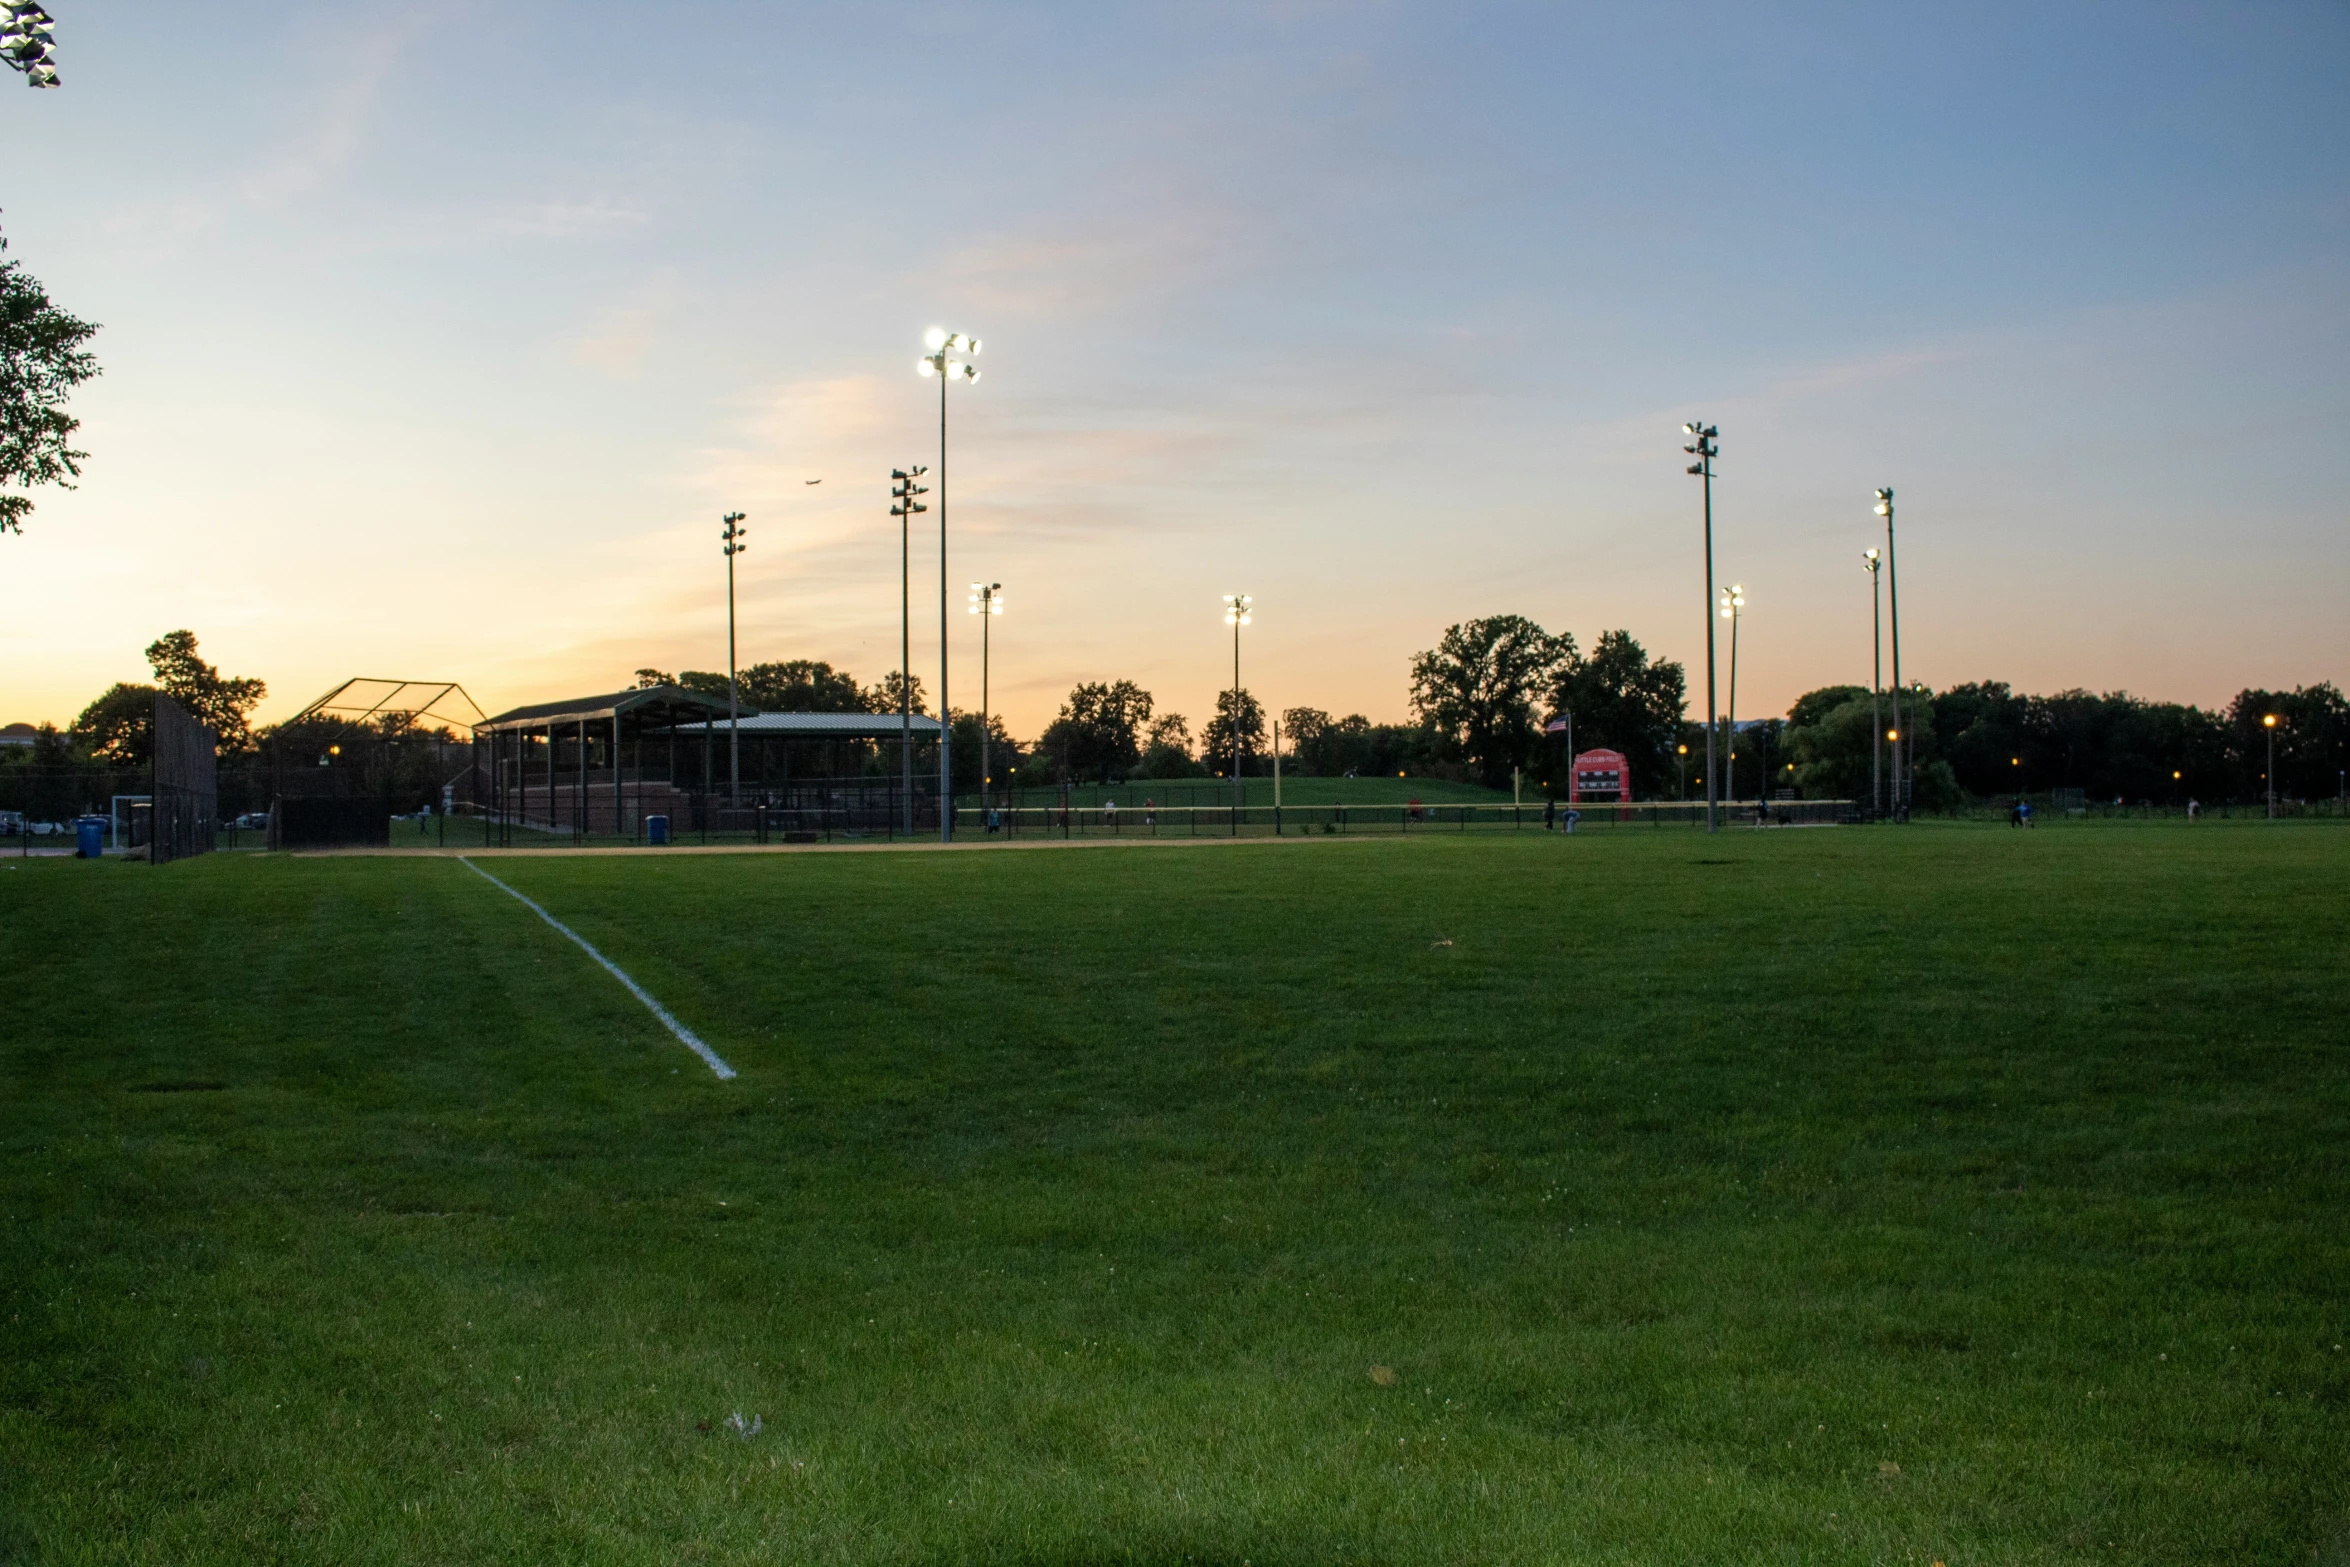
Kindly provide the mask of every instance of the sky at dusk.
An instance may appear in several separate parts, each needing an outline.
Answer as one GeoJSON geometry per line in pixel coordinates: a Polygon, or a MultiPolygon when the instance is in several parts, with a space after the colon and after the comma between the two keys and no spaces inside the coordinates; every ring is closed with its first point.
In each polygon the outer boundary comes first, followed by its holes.
{"type": "MultiPolygon", "coordinates": [[[[60,91],[0,79],[0,226],[58,303],[99,323],[103,378],[77,393],[87,476],[1,542],[0,719],[67,722],[165,630],[191,627],[214,662],[270,682],[267,721],[354,675],[460,680],[485,709],[623,686],[638,667],[725,667],[723,511],[746,511],[741,658],[826,658],[872,684],[897,663],[899,556],[887,472],[937,455],[937,386],[913,373],[926,326],[981,335],[983,380],[950,392],[950,585],[957,707],[978,698],[971,580],[1002,581],[992,705],[1032,737],[1076,680],[1133,678],[1199,726],[1231,672],[1220,594],[1255,595],[1242,678],[1268,704],[1404,717],[1409,657],[1463,618],[1517,612],[1583,641],[1620,626],[1702,679],[1708,609],[1684,418],[1720,425],[1716,570],[1746,587],[1738,707],[1753,716],[1869,672],[1871,487],[1898,489],[1904,674],[2219,703],[2241,686],[2350,681],[2350,478],[2350,9],[2338,4],[1011,7],[523,4],[216,8],[55,0],[60,91]]],[[[937,690],[938,538],[915,547],[915,668],[937,690]]]]}

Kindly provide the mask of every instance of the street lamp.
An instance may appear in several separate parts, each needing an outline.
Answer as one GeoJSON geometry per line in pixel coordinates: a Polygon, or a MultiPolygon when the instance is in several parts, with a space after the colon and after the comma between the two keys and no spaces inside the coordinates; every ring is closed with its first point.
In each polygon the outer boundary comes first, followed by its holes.
{"type": "Polygon", "coordinates": [[[988,806],[988,791],[993,778],[990,771],[989,678],[989,627],[993,618],[1003,613],[1001,583],[972,583],[968,613],[981,617],[983,636],[983,682],[981,715],[982,778],[981,803],[983,818],[988,806]]]}
{"type": "Polygon", "coordinates": [[[1882,686],[1882,596],[1880,574],[1882,564],[1878,550],[1871,548],[1863,552],[1864,565],[1872,583],[1872,816],[1882,812],[1882,717],[1879,699],[1882,686]]]}
{"type": "Polygon", "coordinates": [[[2278,716],[2272,713],[2264,715],[2262,721],[2267,737],[2267,770],[2266,774],[2267,794],[2267,815],[2270,820],[2278,817],[2278,797],[2275,778],[2274,755],[2274,739],[2278,716]]]}
{"type": "Polygon", "coordinates": [[[981,374],[972,363],[952,357],[960,352],[975,355],[982,349],[979,339],[933,327],[925,333],[924,344],[928,352],[918,360],[917,373],[940,381],[939,428],[939,492],[941,678],[940,783],[939,789],[941,842],[951,842],[953,822],[950,758],[951,711],[948,688],[948,591],[946,462],[947,444],[947,384],[954,381],[975,382],[981,374]]]}
{"type": "MultiPolygon", "coordinates": [[[[1685,446],[1685,452],[1699,457],[1700,461],[1687,467],[1688,474],[1702,477],[1704,496],[1704,542],[1706,593],[1709,602],[1714,596],[1710,490],[1712,474],[1711,463],[1718,454],[1718,429],[1699,421],[1684,423],[1684,433],[1694,440],[1685,446]]],[[[1709,616],[1707,646],[1707,760],[1705,780],[1708,790],[1708,832],[1718,831],[1715,756],[1715,737],[1718,726],[1715,687],[1715,629],[1709,616]]]]}
{"type": "Polygon", "coordinates": [[[743,527],[745,514],[731,511],[722,517],[723,552],[727,561],[728,620],[728,669],[730,724],[729,747],[729,804],[739,804],[739,708],[736,669],[735,557],[747,549],[747,528],[743,527]]]}
{"type": "Polygon", "coordinates": [[[1235,805],[1234,830],[1236,835],[1239,817],[1237,813],[1244,801],[1241,773],[1242,753],[1242,691],[1240,669],[1240,628],[1252,623],[1252,597],[1247,594],[1226,594],[1224,598],[1224,622],[1233,628],[1234,664],[1233,699],[1230,711],[1234,762],[1235,805]]]}
{"type": "Polygon", "coordinates": [[[1677,799],[1686,800],[1686,764],[1689,747],[1683,742],[1677,746],[1679,778],[1677,799]]]}
{"type": "Polygon", "coordinates": [[[917,481],[929,471],[925,465],[915,464],[909,468],[892,470],[891,515],[901,520],[901,719],[902,813],[905,835],[910,838],[913,832],[910,636],[910,517],[928,510],[917,498],[929,491],[917,481]]]}
{"type": "MultiPolygon", "coordinates": [[[[1893,728],[1897,733],[1902,725],[1900,695],[1901,682],[1898,619],[1898,592],[1894,545],[1894,490],[1890,487],[1879,487],[1874,492],[1876,514],[1885,518],[1887,539],[1886,552],[1887,587],[1891,606],[1891,632],[1894,699],[1893,710],[1893,728]]],[[[1892,757],[1894,813],[1896,821],[1907,822],[1909,798],[1901,744],[1896,740],[1892,757]]]]}
{"type": "Polygon", "coordinates": [[[1737,663],[1738,626],[1741,612],[1745,604],[1742,585],[1734,585],[1721,591],[1718,602],[1720,617],[1731,621],[1731,641],[1727,751],[1726,763],[1727,771],[1725,792],[1728,800],[1735,800],[1735,766],[1737,733],[1735,721],[1735,694],[1737,663]]]}
{"type": "Polygon", "coordinates": [[[53,20],[40,5],[20,0],[0,0],[0,59],[24,75],[28,86],[38,89],[52,89],[61,85],[52,59],[53,20]]]}

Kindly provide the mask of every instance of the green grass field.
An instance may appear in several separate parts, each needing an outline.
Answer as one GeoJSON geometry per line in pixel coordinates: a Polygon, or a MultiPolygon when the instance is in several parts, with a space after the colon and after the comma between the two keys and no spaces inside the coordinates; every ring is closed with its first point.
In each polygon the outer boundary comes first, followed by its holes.
{"type": "Polygon", "coordinates": [[[482,862],[596,942],[741,1070],[720,1083],[579,951],[454,859],[225,857],[166,867],[42,860],[0,869],[9,1011],[0,1049],[0,1563],[1749,1563],[2350,1562],[2350,967],[2344,961],[2350,834],[2334,828],[2114,826],[2018,833],[1997,827],[1478,837],[940,852],[495,857],[482,862]]]}

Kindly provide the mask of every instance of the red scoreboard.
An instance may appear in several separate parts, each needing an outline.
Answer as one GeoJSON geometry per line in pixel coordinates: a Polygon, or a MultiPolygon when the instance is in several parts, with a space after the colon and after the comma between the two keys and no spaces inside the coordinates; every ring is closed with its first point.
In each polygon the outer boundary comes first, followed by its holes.
{"type": "Polygon", "coordinates": [[[1597,749],[1580,754],[1573,759],[1569,803],[1579,803],[1587,799],[1603,800],[1615,803],[1629,803],[1632,798],[1627,761],[1622,754],[1613,750],[1597,749]]]}

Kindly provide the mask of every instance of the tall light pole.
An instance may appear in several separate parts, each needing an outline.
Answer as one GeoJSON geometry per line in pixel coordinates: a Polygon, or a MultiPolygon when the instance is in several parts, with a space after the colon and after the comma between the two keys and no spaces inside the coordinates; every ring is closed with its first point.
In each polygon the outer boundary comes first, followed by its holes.
{"type": "MultiPolygon", "coordinates": [[[[1712,474],[1711,463],[1718,454],[1718,429],[1697,420],[1684,424],[1684,433],[1695,439],[1684,449],[1701,460],[1687,468],[1690,474],[1702,477],[1704,496],[1704,542],[1706,594],[1709,603],[1715,594],[1713,574],[1710,489],[1712,474]]],[[[1716,736],[1719,725],[1715,686],[1715,627],[1709,614],[1707,645],[1707,749],[1706,776],[1709,832],[1718,831],[1717,797],[1716,736]]]]}
{"type": "Polygon", "coordinates": [[[739,804],[739,705],[736,670],[735,558],[747,549],[747,529],[743,526],[745,514],[731,511],[722,517],[722,543],[727,562],[728,620],[728,670],[730,723],[729,746],[729,804],[739,804]]]}
{"type": "Polygon", "coordinates": [[[1903,761],[1905,750],[1914,749],[1914,741],[1905,736],[1902,718],[1897,569],[1895,558],[1895,524],[1894,491],[1890,486],[1875,489],[1875,512],[1885,519],[1887,540],[1885,556],[1888,589],[1891,605],[1891,627],[1893,687],[1892,770],[1894,819],[1905,823],[1908,818],[1909,793],[1903,761]]]}
{"type": "Polygon", "coordinates": [[[957,353],[978,354],[981,346],[979,339],[933,327],[925,334],[924,343],[929,352],[918,361],[918,374],[940,381],[939,426],[939,494],[941,687],[940,773],[939,796],[941,842],[951,842],[953,825],[951,773],[950,769],[951,721],[948,686],[949,651],[948,647],[947,466],[947,383],[955,381],[975,382],[981,374],[971,363],[951,357],[957,353]]]}
{"type": "Polygon", "coordinates": [[[910,839],[913,832],[911,744],[910,597],[910,518],[929,509],[917,500],[929,490],[917,481],[929,471],[925,465],[914,464],[908,469],[892,470],[892,515],[901,521],[901,717],[902,815],[905,835],[910,839]]]}
{"type": "Polygon", "coordinates": [[[1914,802],[1915,764],[1915,733],[1919,723],[1930,721],[1931,693],[1923,681],[1912,682],[1908,693],[1909,703],[1907,711],[1910,722],[1902,736],[1902,753],[1904,768],[1902,778],[1904,822],[1914,802]]]}
{"type": "Polygon", "coordinates": [[[1735,766],[1737,733],[1735,719],[1735,689],[1736,685],[1738,629],[1741,612],[1745,604],[1742,585],[1734,585],[1719,592],[1719,615],[1731,623],[1730,671],[1727,720],[1725,798],[1731,801],[1735,800],[1735,766]]]}
{"type": "MultiPolygon", "coordinates": [[[[1233,661],[1234,665],[1233,698],[1230,713],[1234,760],[1235,812],[1244,805],[1241,776],[1242,746],[1242,691],[1240,667],[1240,629],[1252,622],[1252,597],[1247,594],[1226,594],[1224,620],[1233,630],[1233,661]]],[[[1236,813],[1234,826],[1237,832],[1238,817],[1236,813]]]]}
{"type": "Polygon", "coordinates": [[[1882,812],[1882,755],[1883,729],[1879,699],[1882,686],[1882,595],[1880,577],[1880,553],[1871,547],[1862,554],[1872,586],[1872,815],[1882,812]]]}
{"type": "Polygon", "coordinates": [[[24,75],[30,88],[57,88],[60,84],[52,56],[53,20],[40,5],[23,0],[0,0],[0,59],[24,75]]]}
{"type": "Polygon", "coordinates": [[[2267,788],[2267,817],[2272,820],[2278,817],[2278,796],[2274,771],[2274,738],[2278,719],[2276,713],[2264,714],[2262,721],[2267,737],[2267,771],[2265,777],[2267,788]]]}
{"type": "Polygon", "coordinates": [[[990,767],[989,680],[990,622],[1002,613],[1002,583],[973,583],[968,612],[981,618],[983,637],[983,653],[982,708],[980,713],[982,770],[981,806],[984,819],[992,778],[990,767]]]}

